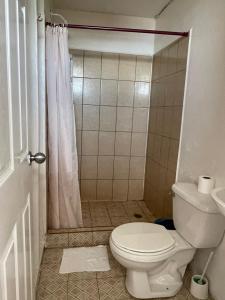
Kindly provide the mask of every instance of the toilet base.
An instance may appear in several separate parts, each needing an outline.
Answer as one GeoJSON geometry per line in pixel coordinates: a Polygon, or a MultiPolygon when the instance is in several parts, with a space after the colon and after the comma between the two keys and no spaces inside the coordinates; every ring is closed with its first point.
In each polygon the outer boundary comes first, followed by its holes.
{"type": "MultiPolygon", "coordinates": [[[[144,272],[133,270],[127,270],[126,279],[126,287],[129,293],[134,297],[139,299],[143,299],[167,297],[171,297],[176,295],[182,286],[182,276],[178,273],[171,274],[171,273],[164,272],[160,274],[150,276],[148,272],[144,272]]],[[[184,268],[183,272],[185,271],[184,268]]]]}

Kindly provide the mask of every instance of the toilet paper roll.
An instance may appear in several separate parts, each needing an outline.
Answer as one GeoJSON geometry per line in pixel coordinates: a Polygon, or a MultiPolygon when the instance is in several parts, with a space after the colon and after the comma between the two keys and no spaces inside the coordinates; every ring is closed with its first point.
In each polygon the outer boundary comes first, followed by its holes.
{"type": "Polygon", "coordinates": [[[198,187],[198,192],[205,194],[210,194],[213,188],[214,188],[215,182],[214,178],[209,176],[199,176],[198,187]]]}

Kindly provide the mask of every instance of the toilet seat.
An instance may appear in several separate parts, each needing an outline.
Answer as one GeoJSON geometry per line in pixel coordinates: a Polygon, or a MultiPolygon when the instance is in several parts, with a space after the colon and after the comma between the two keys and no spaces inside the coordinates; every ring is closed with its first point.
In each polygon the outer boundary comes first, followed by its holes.
{"type": "Polygon", "coordinates": [[[175,241],[171,234],[163,226],[155,224],[149,223],[142,223],[130,223],[121,225],[114,229],[111,235],[111,239],[114,245],[118,248],[124,251],[132,254],[141,255],[153,255],[153,256],[162,254],[171,251],[175,246],[175,241]]]}

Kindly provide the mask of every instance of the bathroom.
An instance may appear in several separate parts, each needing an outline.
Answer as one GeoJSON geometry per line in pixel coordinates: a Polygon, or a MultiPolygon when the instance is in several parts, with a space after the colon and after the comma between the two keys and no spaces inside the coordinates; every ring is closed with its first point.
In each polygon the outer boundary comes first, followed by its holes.
{"type": "Polygon", "coordinates": [[[213,255],[205,275],[209,286],[208,299],[225,300],[224,276],[225,230],[225,219],[210,194],[206,195],[197,192],[198,178],[202,175],[213,177],[213,188],[225,187],[224,154],[225,147],[224,118],[224,103],[225,3],[221,0],[216,1],[150,0],[133,1],[43,0],[22,1],[19,5],[16,0],[9,4],[4,0],[6,39],[6,64],[1,63],[10,84],[2,77],[0,91],[7,85],[9,92],[2,91],[0,99],[9,98],[9,106],[2,101],[2,112],[8,110],[8,119],[3,112],[0,144],[3,150],[0,154],[0,198],[2,199],[0,229],[2,236],[0,244],[2,278],[0,283],[3,299],[165,299],[207,299],[194,296],[190,289],[192,275],[201,274],[213,250],[213,255]],[[104,245],[111,270],[103,271],[61,273],[60,268],[65,250],[97,248],[104,245]],[[54,98],[55,45],[51,35],[60,23],[61,32],[68,30],[68,79],[63,89],[62,104],[67,98],[65,86],[70,86],[71,97],[69,105],[60,105],[54,98]],[[172,262],[161,269],[154,261],[147,267],[147,272],[140,272],[140,262],[135,259],[135,266],[127,262],[128,254],[154,252],[157,244],[166,258],[172,257],[172,262]],[[17,56],[24,52],[27,57],[24,70],[19,63],[18,69],[12,63],[16,52],[12,37],[17,36],[10,18],[16,13],[19,33],[17,56]],[[197,209],[180,203],[196,194],[197,209]],[[15,99],[17,93],[23,100],[23,92],[27,102],[17,107],[15,99]],[[59,113],[68,115],[59,126],[55,117],[59,113]],[[181,262],[175,250],[180,247],[186,254],[181,262]],[[73,138],[68,139],[65,128],[75,128],[73,138]],[[72,198],[73,203],[64,197],[70,188],[74,188],[72,198]],[[200,214],[198,205],[203,202],[207,220],[200,214]],[[29,149],[30,168],[23,166],[29,149]],[[195,228],[191,236],[185,230],[195,223],[195,228]],[[134,237],[125,241],[121,238],[125,233],[134,237]],[[56,149],[57,135],[61,141],[61,148],[56,149]],[[5,166],[8,158],[11,164],[9,170],[5,166]],[[154,233],[163,237],[154,240],[154,233]],[[21,80],[17,91],[15,82],[21,80]],[[167,229],[154,223],[166,225],[167,229]],[[64,171],[64,166],[68,167],[68,173],[64,171]],[[199,241],[194,240],[195,232],[199,241]],[[72,180],[70,172],[75,172],[72,180]]]}

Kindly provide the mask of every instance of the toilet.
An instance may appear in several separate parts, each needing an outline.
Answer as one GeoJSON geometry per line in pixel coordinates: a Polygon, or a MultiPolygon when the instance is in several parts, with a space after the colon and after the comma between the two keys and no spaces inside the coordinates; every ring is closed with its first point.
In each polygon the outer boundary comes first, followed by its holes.
{"type": "Polygon", "coordinates": [[[185,183],[175,183],[172,188],[174,192],[173,203],[173,217],[176,230],[168,230],[164,227],[156,224],[139,222],[123,224],[114,229],[110,237],[110,246],[112,254],[117,261],[126,268],[126,287],[129,293],[134,297],[141,299],[164,297],[171,297],[177,294],[182,286],[182,280],[187,266],[193,258],[197,248],[212,248],[217,246],[222,238],[225,226],[225,219],[218,211],[211,196],[199,193],[195,184],[185,183]]]}

